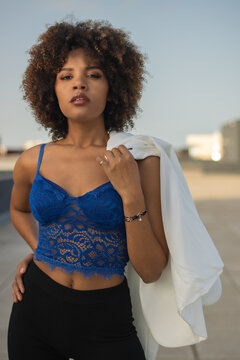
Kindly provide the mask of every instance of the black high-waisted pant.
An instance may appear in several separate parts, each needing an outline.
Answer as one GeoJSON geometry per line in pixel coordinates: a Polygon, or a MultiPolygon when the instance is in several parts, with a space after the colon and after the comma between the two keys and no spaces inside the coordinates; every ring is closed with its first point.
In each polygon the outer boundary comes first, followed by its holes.
{"type": "Polygon", "coordinates": [[[25,289],[22,301],[13,304],[10,316],[8,330],[8,348],[9,360],[66,360],[70,358],[77,360],[146,360],[142,346],[138,337],[136,329],[133,323],[132,307],[129,289],[126,276],[121,284],[108,288],[92,290],[76,290],[62,285],[52,279],[38,267],[32,260],[27,270],[23,275],[23,281],[25,289]]]}

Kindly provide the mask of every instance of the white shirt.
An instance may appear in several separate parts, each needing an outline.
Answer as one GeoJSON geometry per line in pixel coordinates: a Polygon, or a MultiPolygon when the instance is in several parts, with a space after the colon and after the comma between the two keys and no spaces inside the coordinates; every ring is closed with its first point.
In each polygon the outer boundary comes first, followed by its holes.
{"type": "Polygon", "coordinates": [[[144,283],[133,267],[130,260],[125,268],[125,274],[127,278],[131,297],[134,323],[147,360],[156,360],[159,344],[166,347],[179,347],[193,344],[208,339],[203,311],[203,306],[213,304],[220,298],[222,290],[220,276],[223,270],[224,265],[216,248],[198,214],[178,159],[171,144],[159,138],[147,135],[135,135],[130,133],[111,131],[106,150],[111,150],[121,144],[134,149],[129,150],[136,160],[145,158],[151,155],[160,156],[161,199],[162,217],[165,235],[169,250],[169,261],[158,280],[149,284],[144,283]]]}

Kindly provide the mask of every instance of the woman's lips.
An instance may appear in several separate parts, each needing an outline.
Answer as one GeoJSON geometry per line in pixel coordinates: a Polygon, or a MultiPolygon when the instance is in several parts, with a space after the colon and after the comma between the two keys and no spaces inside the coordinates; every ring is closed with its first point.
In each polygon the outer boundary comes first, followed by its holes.
{"type": "Polygon", "coordinates": [[[72,101],[73,104],[78,105],[83,105],[87,103],[88,101],[89,103],[89,100],[83,99],[81,100],[76,100],[72,101]]]}

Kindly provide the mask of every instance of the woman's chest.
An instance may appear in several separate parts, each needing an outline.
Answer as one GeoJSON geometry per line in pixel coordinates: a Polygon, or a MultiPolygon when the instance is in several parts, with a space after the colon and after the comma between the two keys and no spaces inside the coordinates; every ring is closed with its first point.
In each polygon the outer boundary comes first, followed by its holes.
{"type": "Polygon", "coordinates": [[[121,197],[112,185],[110,181],[106,182],[82,195],[75,197],[70,196],[62,187],[39,174],[37,174],[32,185],[29,198],[30,206],[32,212],[37,221],[42,224],[56,223],[60,226],[67,227],[65,226],[72,227],[77,224],[82,224],[86,226],[99,227],[107,229],[113,228],[117,226],[122,226],[124,222],[124,216],[123,205],[121,197]]]}
{"type": "MultiPolygon", "coordinates": [[[[50,152],[44,157],[44,161],[41,162],[41,166],[38,172],[44,178],[58,185],[67,192],[70,197],[79,197],[102,184],[108,182],[108,178],[96,158],[99,153],[81,153],[74,156],[72,153],[68,154],[55,154],[54,152],[50,152]]],[[[33,183],[37,174],[36,169],[33,169],[31,178],[33,183]]]]}

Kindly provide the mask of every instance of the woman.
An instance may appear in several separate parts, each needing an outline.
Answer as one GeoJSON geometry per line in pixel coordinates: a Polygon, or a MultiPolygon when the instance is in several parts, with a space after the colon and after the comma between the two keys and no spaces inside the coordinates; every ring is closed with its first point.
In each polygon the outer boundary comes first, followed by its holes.
{"type": "Polygon", "coordinates": [[[151,156],[137,162],[128,149],[123,144],[109,151],[106,147],[111,131],[121,131],[134,125],[132,119],[138,109],[144,77],[144,57],[129,40],[128,35],[119,29],[115,29],[106,21],[89,21],[73,24],[64,22],[56,23],[40,36],[38,42],[30,51],[30,60],[23,79],[24,99],[28,101],[38,122],[52,133],[52,142],[35,146],[23,152],[16,163],[13,174],[14,185],[12,191],[10,209],[12,223],[34,252],[18,265],[16,277],[13,283],[13,303],[8,330],[8,345],[9,359],[89,359],[146,359],[133,322],[130,293],[124,271],[125,264],[130,260],[134,268],[145,283],[156,282],[167,263],[169,252],[163,228],[159,195],[159,157],[151,156]],[[20,268],[25,272],[21,281],[20,268]]]}

